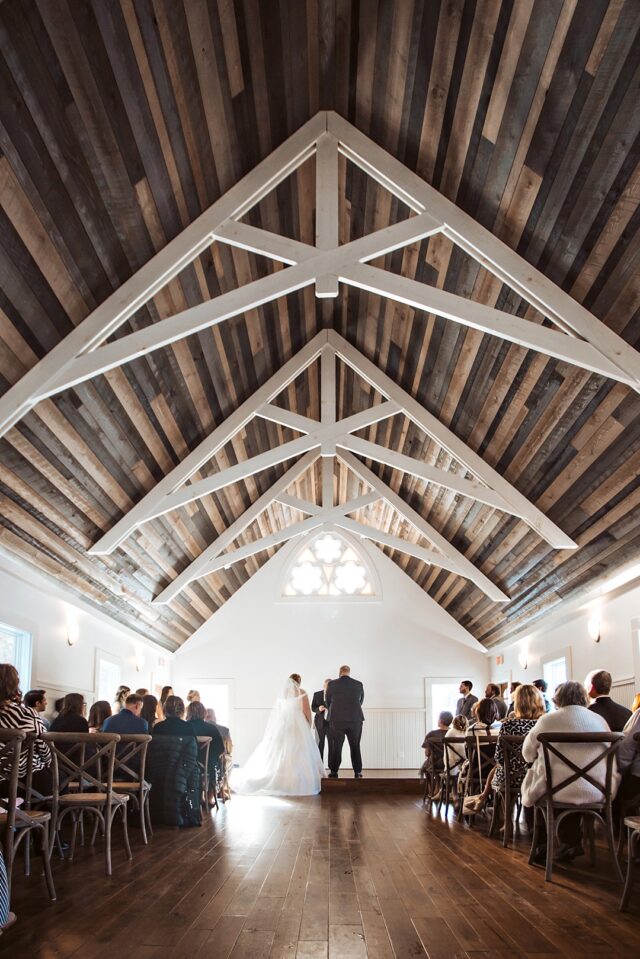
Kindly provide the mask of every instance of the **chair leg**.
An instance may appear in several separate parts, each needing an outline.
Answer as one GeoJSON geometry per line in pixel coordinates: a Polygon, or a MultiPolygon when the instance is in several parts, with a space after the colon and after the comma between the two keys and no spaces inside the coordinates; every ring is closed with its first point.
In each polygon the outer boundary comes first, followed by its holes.
{"type": "Polygon", "coordinates": [[[146,826],[148,837],[151,838],[153,837],[153,832],[150,814],[149,795],[148,797],[148,793],[145,800],[145,808],[146,826]]]}
{"type": "Polygon", "coordinates": [[[554,845],[555,833],[556,826],[552,808],[547,808],[546,822],[547,834],[547,849],[546,858],[545,881],[552,881],[554,845]]]}
{"type": "Polygon", "coordinates": [[[24,875],[29,878],[31,874],[31,830],[30,830],[24,841],[24,875]]]}
{"type": "Polygon", "coordinates": [[[145,816],[145,802],[144,793],[141,788],[139,803],[140,824],[143,841],[143,844],[147,845],[148,841],[146,829],[145,816]]]}
{"type": "Polygon", "coordinates": [[[133,858],[128,835],[127,808],[127,804],[125,803],[121,805],[121,809],[123,824],[125,847],[127,854],[128,859],[132,860],[133,858]]]}
{"type": "Polygon", "coordinates": [[[625,883],[619,907],[619,911],[626,911],[634,881],[635,863],[635,846],[640,833],[634,830],[630,827],[627,827],[628,843],[628,855],[626,877],[625,883]]]}
{"type": "Polygon", "coordinates": [[[79,820],[79,815],[77,811],[73,809],[72,814],[72,835],[69,854],[69,861],[72,862],[74,857],[77,833],[78,826],[79,820]]]}
{"type": "Polygon", "coordinates": [[[104,824],[105,846],[105,858],[106,876],[112,876],[111,850],[112,817],[112,812],[106,805],[104,808],[104,824]]]}
{"type": "Polygon", "coordinates": [[[41,836],[42,844],[42,855],[44,872],[50,899],[56,901],[56,893],[51,870],[51,866],[49,852],[49,823],[45,822],[41,827],[43,831],[41,836]]]}
{"type": "Polygon", "coordinates": [[[528,862],[531,866],[533,862],[538,843],[539,835],[538,808],[534,806],[533,811],[533,833],[532,835],[530,852],[528,862]]]}
{"type": "Polygon", "coordinates": [[[605,818],[605,828],[609,849],[614,865],[615,871],[620,882],[624,882],[624,877],[621,868],[617,853],[611,809],[610,808],[606,811],[605,818]]]}

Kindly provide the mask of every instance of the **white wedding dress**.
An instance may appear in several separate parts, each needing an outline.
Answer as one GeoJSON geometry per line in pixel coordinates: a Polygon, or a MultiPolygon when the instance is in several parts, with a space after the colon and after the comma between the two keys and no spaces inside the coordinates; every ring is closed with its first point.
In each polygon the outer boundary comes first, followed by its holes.
{"type": "Polygon", "coordinates": [[[263,738],[243,767],[233,770],[231,777],[231,791],[242,795],[299,796],[319,794],[324,770],[315,737],[302,711],[302,699],[308,695],[294,682],[289,680],[282,697],[278,699],[271,713],[263,738]]]}

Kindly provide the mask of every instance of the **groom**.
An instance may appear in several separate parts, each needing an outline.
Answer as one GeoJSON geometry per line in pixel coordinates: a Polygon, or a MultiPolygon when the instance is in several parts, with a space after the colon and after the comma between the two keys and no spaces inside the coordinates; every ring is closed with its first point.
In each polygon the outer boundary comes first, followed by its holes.
{"type": "Polygon", "coordinates": [[[352,764],[355,778],[362,778],[362,761],[360,749],[360,743],[364,718],[362,707],[364,699],[364,691],[362,683],[350,677],[350,667],[345,665],[339,669],[339,679],[330,681],[326,689],[325,700],[328,708],[329,728],[329,778],[338,778],[345,735],[349,743],[352,764]]]}

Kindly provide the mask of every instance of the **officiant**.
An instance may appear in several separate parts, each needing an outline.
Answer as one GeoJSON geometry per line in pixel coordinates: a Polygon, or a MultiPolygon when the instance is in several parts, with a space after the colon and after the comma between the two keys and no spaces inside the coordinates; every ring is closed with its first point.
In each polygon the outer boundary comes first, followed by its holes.
{"type": "Polygon", "coordinates": [[[323,689],[314,693],[312,700],[312,710],[314,714],[314,722],[318,738],[318,745],[321,757],[324,763],[324,748],[329,729],[329,723],[327,717],[327,705],[325,699],[325,695],[330,679],[325,679],[323,685],[323,689]]]}

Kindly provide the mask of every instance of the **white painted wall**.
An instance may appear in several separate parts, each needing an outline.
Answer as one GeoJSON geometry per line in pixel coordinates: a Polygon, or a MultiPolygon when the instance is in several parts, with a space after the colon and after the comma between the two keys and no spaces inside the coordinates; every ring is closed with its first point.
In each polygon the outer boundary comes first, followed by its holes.
{"type": "Polygon", "coordinates": [[[178,695],[208,679],[232,678],[234,690],[234,758],[242,763],[260,737],[269,710],[291,672],[300,672],[307,692],[319,689],[325,676],[335,676],[341,663],[349,663],[353,676],[364,682],[369,725],[365,722],[364,759],[371,769],[374,749],[378,762],[401,768],[414,767],[420,760],[420,733],[425,727],[424,677],[465,677],[484,687],[488,668],[485,651],[472,637],[375,546],[360,543],[381,578],[382,601],[353,603],[323,601],[305,602],[282,600],[283,577],[292,555],[300,546],[294,542],[283,548],[176,653],[173,662],[173,683],[178,695]],[[371,742],[367,758],[367,736],[371,742]]]}
{"type": "MultiPolygon", "coordinates": [[[[31,688],[46,688],[50,702],[67,692],[79,692],[85,695],[89,704],[94,701],[96,651],[101,650],[110,654],[121,664],[122,680],[133,688],[151,687],[152,673],[156,682],[170,682],[171,654],[108,619],[101,617],[43,576],[3,554],[0,558],[0,622],[33,634],[31,688]],[[68,646],[67,637],[70,622],[76,624],[78,639],[74,647],[68,646]],[[141,671],[136,671],[136,661],[142,665],[141,671]]],[[[22,687],[25,692],[28,687],[23,679],[22,687]]]]}
{"type": "Polygon", "coordinates": [[[638,627],[640,623],[640,585],[632,585],[627,589],[586,602],[566,604],[559,613],[546,618],[537,629],[513,645],[492,652],[490,659],[491,678],[498,683],[513,680],[530,681],[542,675],[542,658],[560,655],[566,648],[570,649],[572,678],[582,682],[590,671],[597,669],[607,669],[612,675],[614,682],[633,679],[640,690],[640,648],[638,627]],[[588,624],[593,617],[600,620],[600,642],[596,643],[589,637],[588,624]],[[496,654],[504,655],[504,665],[496,665],[496,654]],[[526,661],[526,672],[521,666],[526,661]]]}

